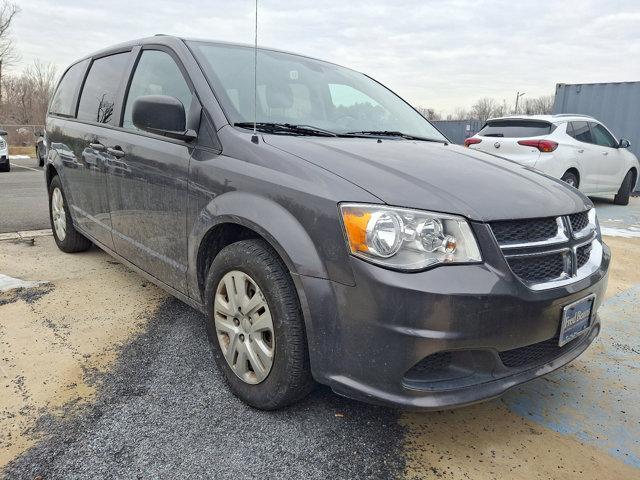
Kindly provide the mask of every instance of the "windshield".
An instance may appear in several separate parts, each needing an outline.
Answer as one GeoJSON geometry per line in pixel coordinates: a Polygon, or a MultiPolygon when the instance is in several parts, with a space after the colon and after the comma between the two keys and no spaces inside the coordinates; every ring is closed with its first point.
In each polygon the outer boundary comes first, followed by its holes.
{"type": "MultiPolygon", "coordinates": [[[[352,132],[400,132],[408,135],[442,141],[447,141],[433,126],[401,99],[386,88],[363,74],[333,64],[296,55],[258,49],[257,98],[257,122],[289,124],[310,126],[341,134],[352,132]]],[[[250,47],[190,41],[189,45],[209,80],[230,122],[234,124],[254,121],[254,50],[250,47]]]]}

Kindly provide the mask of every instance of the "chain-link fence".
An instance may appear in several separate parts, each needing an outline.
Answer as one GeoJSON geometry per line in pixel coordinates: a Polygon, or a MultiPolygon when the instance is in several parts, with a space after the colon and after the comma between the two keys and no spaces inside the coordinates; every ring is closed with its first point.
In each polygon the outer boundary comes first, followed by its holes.
{"type": "Polygon", "coordinates": [[[44,130],[44,125],[26,125],[0,124],[0,136],[5,139],[9,146],[10,154],[25,155],[35,156],[35,148],[37,140],[44,130]]]}

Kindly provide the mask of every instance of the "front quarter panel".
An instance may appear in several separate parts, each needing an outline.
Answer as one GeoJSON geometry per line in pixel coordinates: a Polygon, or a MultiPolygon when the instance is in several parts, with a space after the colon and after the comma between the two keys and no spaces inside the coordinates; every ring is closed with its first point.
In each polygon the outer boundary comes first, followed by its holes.
{"type": "Polygon", "coordinates": [[[353,201],[381,203],[378,199],[352,184],[323,169],[273,147],[260,140],[258,144],[251,143],[251,134],[228,126],[218,132],[224,150],[222,154],[197,149],[191,160],[189,180],[189,210],[187,226],[189,232],[189,268],[188,279],[190,295],[198,299],[200,294],[196,268],[199,248],[206,233],[216,225],[226,222],[237,223],[252,229],[267,239],[280,254],[293,274],[328,279],[351,286],[354,281],[336,205],[341,201],[353,201]]]}

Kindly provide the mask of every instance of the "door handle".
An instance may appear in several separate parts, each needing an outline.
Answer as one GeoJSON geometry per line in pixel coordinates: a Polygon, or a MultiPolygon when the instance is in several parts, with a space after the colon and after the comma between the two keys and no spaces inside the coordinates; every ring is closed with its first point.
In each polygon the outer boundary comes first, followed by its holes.
{"type": "Polygon", "coordinates": [[[96,143],[89,143],[89,145],[93,150],[100,151],[105,151],[106,149],[106,147],[102,144],[98,142],[96,143]]]}
{"type": "Polygon", "coordinates": [[[584,153],[584,149],[580,149],[576,151],[578,151],[578,153],[584,153]]]}
{"type": "Polygon", "coordinates": [[[118,146],[114,146],[116,147],[110,147],[106,149],[109,154],[116,158],[121,158],[125,156],[125,152],[118,146]]]}
{"type": "Polygon", "coordinates": [[[607,154],[608,156],[608,152],[602,152],[602,154],[606,156],[607,154]]]}

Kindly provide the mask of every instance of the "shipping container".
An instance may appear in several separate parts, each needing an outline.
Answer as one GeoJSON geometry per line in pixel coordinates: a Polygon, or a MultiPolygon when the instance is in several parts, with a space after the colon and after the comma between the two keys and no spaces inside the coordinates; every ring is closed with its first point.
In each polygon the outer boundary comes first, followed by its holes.
{"type": "Polygon", "coordinates": [[[605,124],[617,139],[628,139],[631,144],[630,150],[634,152],[636,156],[640,158],[640,81],[635,82],[605,83],[581,84],[557,84],[553,114],[582,114],[591,116],[605,124]]]}
{"type": "Polygon", "coordinates": [[[432,121],[430,122],[453,143],[462,145],[465,139],[474,135],[482,128],[483,124],[478,120],[472,120],[432,121]]]}

